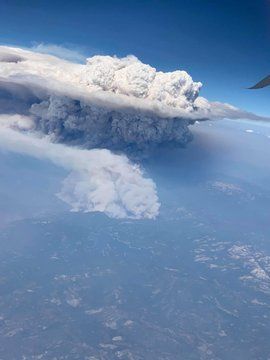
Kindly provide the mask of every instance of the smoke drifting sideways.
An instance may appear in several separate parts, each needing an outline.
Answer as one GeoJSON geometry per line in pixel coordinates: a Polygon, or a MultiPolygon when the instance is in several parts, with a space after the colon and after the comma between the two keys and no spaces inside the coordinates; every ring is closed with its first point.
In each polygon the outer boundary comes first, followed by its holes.
{"type": "Polygon", "coordinates": [[[154,182],[150,179],[144,177],[143,173],[137,165],[131,163],[126,156],[114,154],[108,150],[102,149],[85,150],[73,147],[68,147],[64,145],[51,143],[48,138],[44,137],[41,138],[28,132],[32,125],[32,120],[27,117],[19,115],[0,115],[0,149],[7,151],[31,156],[41,160],[49,160],[55,164],[72,172],[63,182],[62,190],[56,195],[69,205],[73,211],[78,211],[89,212],[96,211],[103,212],[111,217],[119,218],[150,219],[154,218],[158,215],[159,205],[158,199],[154,182]]]}
{"type": "Polygon", "coordinates": [[[152,180],[146,178],[138,166],[131,163],[126,156],[133,158],[147,154],[157,147],[163,145],[185,146],[193,138],[189,127],[197,120],[228,118],[239,118],[259,120],[264,119],[256,115],[243,111],[227,104],[212,103],[198,95],[202,84],[193,80],[184,70],[165,73],[141,62],[134,55],[121,58],[106,56],[97,56],[87,59],[86,64],[73,63],[53,56],[11,47],[0,47],[0,115],[0,136],[1,148],[5,147],[10,151],[21,152],[34,157],[49,159],[59,165],[72,171],[70,176],[64,181],[62,190],[58,196],[71,205],[72,209],[78,211],[101,211],[113,217],[155,218],[158,214],[159,206],[155,185],[152,180]]]}

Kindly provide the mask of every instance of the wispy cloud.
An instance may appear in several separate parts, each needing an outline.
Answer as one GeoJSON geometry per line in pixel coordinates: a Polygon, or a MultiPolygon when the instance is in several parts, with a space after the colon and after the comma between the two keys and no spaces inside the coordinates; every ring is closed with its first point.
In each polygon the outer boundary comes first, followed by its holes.
{"type": "MultiPolygon", "coordinates": [[[[51,44],[41,43],[37,43],[32,46],[31,50],[40,53],[53,55],[66,60],[78,63],[84,63],[87,57],[84,50],[79,48],[75,46],[71,47],[63,46],[64,45],[51,44]]],[[[89,53],[88,56],[90,55],[89,53]]]]}

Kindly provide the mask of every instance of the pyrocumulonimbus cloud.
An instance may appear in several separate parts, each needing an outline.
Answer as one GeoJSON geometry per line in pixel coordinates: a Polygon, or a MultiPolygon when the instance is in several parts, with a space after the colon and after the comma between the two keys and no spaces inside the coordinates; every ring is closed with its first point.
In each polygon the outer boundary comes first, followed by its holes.
{"type": "Polygon", "coordinates": [[[66,61],[53,56],[10,47],[0,47],[0,113],[5,114],[0,117],[0,134],[1,148],[5,147],[10,151],[22,152],[40,158],[46,158],[72,171],[69,177],[64,181],[62,190],[58,196],[71,205],[72,209],[86,211],[101,211],[113,217],[155,218],[158,214],[159,206],[155,185],[152,180],[145,178],[138,166],[131,163],[124,153],[131,157],[146,154],[163,144],[185,145],[193,138],[189,127],[197,120],[232,118],[241,118],[258,120],[263,118],[228,105],[216,102],[210,102],[198,95],[202,84],[194,81],[185,71],[163,72],[141,62],[134,55],[121,58],[106,56],[97,56],[87,59],[86,64],[79,64],[66,61]]]}

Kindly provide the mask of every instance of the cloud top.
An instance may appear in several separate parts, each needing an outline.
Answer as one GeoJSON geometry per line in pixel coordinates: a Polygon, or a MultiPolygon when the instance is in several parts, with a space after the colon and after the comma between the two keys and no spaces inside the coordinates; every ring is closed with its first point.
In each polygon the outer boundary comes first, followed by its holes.
{"type": "Polygon", "coordinates": [[[194,110],[194,102],[199,95],[199,91],[202,85],[200,82],[194,82],[191,77],[187,72],[178,70],[173,72],[169,72],[165,73],[157,70],[149,65],[143,63],[134,56],[128,56],[124,58],[120,58],[108,56],[94,56],[91,58],[87,59],[87,63],[82,72],[81,82],[87,85],[89,88],[113,92],[111,93],[120,94],[141,99],[146,99],[150,101],[159,102],[170,107],[190,110],[194,110]]]}

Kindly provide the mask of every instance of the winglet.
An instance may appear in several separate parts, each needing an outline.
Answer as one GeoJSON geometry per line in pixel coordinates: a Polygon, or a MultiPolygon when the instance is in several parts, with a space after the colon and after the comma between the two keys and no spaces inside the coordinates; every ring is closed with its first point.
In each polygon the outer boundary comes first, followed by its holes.
{"type": "Polygon", "coordinates": [[[269,75],[253,86],[247,89],[260,89],[265,87],[270,86],[270,75],[269,75]]]}

